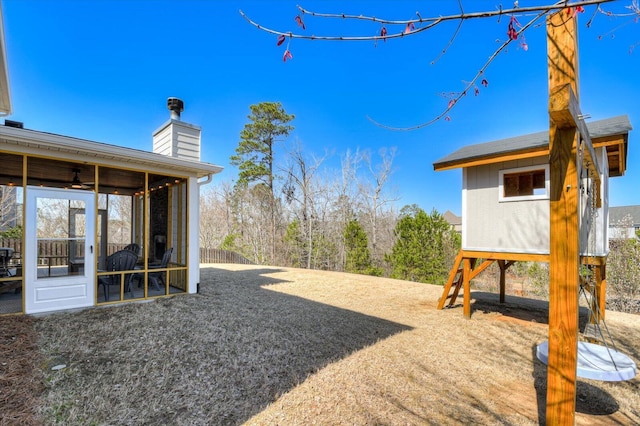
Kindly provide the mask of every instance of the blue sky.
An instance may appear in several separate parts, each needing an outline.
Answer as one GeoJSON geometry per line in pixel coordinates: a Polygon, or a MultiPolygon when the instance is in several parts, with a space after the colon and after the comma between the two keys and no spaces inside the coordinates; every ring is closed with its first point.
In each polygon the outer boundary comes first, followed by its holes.
{"type": "MultiPolygon", "coordinates": [[[[151,133],[169,117],[165,99],[175,95],[186,102],[182,120],[202,126],[202,160],[226,167],[218,181],[235,179],[237,170],[228,164],[252,104],[267,101],[280,101],[287,112],[296,116],[292,138],[314,154],[334,153],[326,164],[338,168],[341,155],[348,150],[397,148],[392,184],[400,198],[398,205],[417,204],[426,210],[461,212],[461,170],[433,172],[433,162],[463,146],[544,130],[548,127],[546,51],[544,24],[526,32],[527,51],[514,44],[494,61],[484,75],[490,84],[476,96],[468,96],[449,114],[451,119],[412,132],[392,131],[375,126],[366,116],[392,126],[412,126],[430,120],[446,107],[448,100],[440,94],[461,90],[506,36],[508,18],[466,21],[447,53],[432,65],[455,31],[456,23],[445,24],[412,37],[380,43],[292,40],[289,47],[294,59],[283,63],[284,46],[276,47],[276,37],[250,26],[239,14],[239,9],[261,24],[279,30],[296,31],[297,3],[312,11],[359,14],[402,20],[414,18],[417,10],[424,17],[457,13],[455,1],[325,1],[107,0],[2,0],[10,84],[14,113],[8,118],[23,122],[27,128],[151,151],[151,133]]],[[[597,16],[589,29],[585,25],[594,10],[590,7],[579,19],[581,110],[596,120],[627,113],[636,129],[630,133],[627,176],[611,180],[610,205],[640,204],[636,187],[640,179],[640,45],[632,54],[629,47],[640,41],[640,25],[627,18],[597,16]]],[[[306,33],[321,35],[378,34],[380,24],[321,19],[304,16],[306,33]]],[[[478,0],[463,2],[466,12],[495,9],[497,3],[478,0]]],[[[630,1],[613,2],[611,10],[622,11],[630,1]]],[[[520,7],[540,4],[521,0],[520,7]]]]}

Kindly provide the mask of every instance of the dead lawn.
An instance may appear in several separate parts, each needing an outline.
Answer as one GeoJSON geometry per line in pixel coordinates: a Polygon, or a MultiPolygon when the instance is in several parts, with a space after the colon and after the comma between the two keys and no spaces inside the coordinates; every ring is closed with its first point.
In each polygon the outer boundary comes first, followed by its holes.
{"type": "MultiPolygon", "coordinates": [[[[46,387],[37,410],[47,424],[83,425],[92,424],[179,424],[326,425],[341,424],[372,425],[491,424],[532,425],[544,423],[546,367],[535,359],[535,345],[547,337],[547,304],[529,299],[507,297],[507,304],[499,305],[497,295],[475,292],[472,320],[463,319],[462,308],[438,311],[434,308],[443,288],[403,281],[331,272],[227,264],[202,266],[201,294],[42,317],[35,322],[46,387]],[[51,365],[66,364],[66,368],[52,372],[51,365]]],[[[581,380],[578,385],[576,424],[640,424],[640,378],[619,384],[581,380]]],[[[607,323],[620,350],[640,361],[640,316],[607,312],[607,323]]]]}

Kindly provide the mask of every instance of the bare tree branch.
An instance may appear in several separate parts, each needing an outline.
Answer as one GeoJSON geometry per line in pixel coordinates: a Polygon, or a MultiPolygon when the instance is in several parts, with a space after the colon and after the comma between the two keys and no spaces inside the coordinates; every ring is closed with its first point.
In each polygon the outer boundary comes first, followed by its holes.
{"type": "Polygon", "coordinates": [[[272,29],[259,24],[251,19],[242,10],[238,11],[244,19],[258,29],[276,35],[299,39],[334,41],[371,41],[401,38],[411,35],[416,35],[441,23],[449,21],[491,17],[536,12],[542,12],[547,13],[561,9],[607,3],[617,0],[588,0],[571,2],[562,0],[550,5],[504,9],[492,11],[465,13],[436,17],[423,18],[418,14],[418,19],[406,20],[391,20],[361,15],[323,13],[313,12],[297,6],[301,13],[315,17],[330,18],[338,18],[348,20],[354,20],[369,21],[387,25],[400,25],[405,26],[413,24],[426,24],[410,31],[402,31],[398,33],[373,36],[325,36],[300,34],[289,31],[281,31],[272,29]]]}
{"type": "MultiPolygon", "coordinates": [[[[389,34],[384,26],[379,35],[371,36],[329,36],[307,35],[290,32],[277,31],[263,26],[253,21],[240,9],[240,14],[252,25],[265,32],[278,35],[280,45],[288,36],[289,40],[296,38],[312,40],[337,41],[374,41],[401,38],[417,34],[432,28],[441,23],[449,21],[459,21],[455,32],[445,47],[432,63],[436,62],[448,49],[455,39],[464,21],[468,19],[511,16],[509,27],[509,37],[497,48],[462,91],[451,93],[447,107],[435,117],[424,123],[408,127],[399,127],[383,124],[367,116],[370,121],[380,127],[391,130],[416,130],[432,124],[444,118],[448,119],[447,115],[468,92],[474,88],[478,92],[477,83],[494,59],[514,41],[519,40],[523,43],[523,33],[542,18],[551,12],[564,9],[584,11],[584,6],[597,5],[597,11],[610,16],[610,12],[604,12],[601,8],[601,4],[613,2],[617,0],[591,0],[577,1],[561,0],[549,5],[503,9],[501,5],[498,10],[467,13],[463,9],[461,0],[458,1],[461,13],[452,15],[424,18],[416,11],[417,18],[408,20],[393,20],[383,19],[371,16],[312,12],[299,6],[300,14],[316,17],[349,20],[369,21],[385,25],[404,25],[404,31],[389,34]],[[538,13],[527,24],[520,26],[515,17],[534,13],[538,13]],[[516,23],[520,29],[515,29],[516,23]]],[[[640,9],[636,0],[632,0],[632,4],[628,7],[634,16],[640,15],[640,9]]],[[[299,14],[295,19],[302,28],[306,28],[299,14]]],[[[284,59],[291,56],[287,46],[284,59]]],[[[593,15],[587,24],[590,25],[594,17],[593,15]]],[[[481,83],[487,83],[484,78],[481,83]]]]}
{"type": "MultiPolygon", "coordinates": [[[[465,20],[460,20],[457,27],[452,36],[447,44],[442,50],[438,56],[433,60],[431,61],[431,65],[435,64],[447,51],[451,45],[452,45],[458,34],[461,28],[464,21],[465,20]]],[[[464,14],[463,6],[461,0],[458,0],[458,4],[461,11],[461,14],[464,14]]]]}
{"type": "MultiPolygon", "coordinates": [[[[472,80],[468,82],[464,89],[455,96],[451,98],[447,106],[440,114],[428,121],[414,126],[406,127],[396,127],[387,125],[380,123],[368,116],[367,117],[369,120],[378,126],[389,130],[402,131],[416,130],[428,126],[445,117],[457,104],[459,100],[466,96],[470,89],[476,86],[476,82],[484,75],[484,72],[498,55],[510,44],[516,40],[516,38],[509,38],[500,45],[493,53],[475,75],[472,80]]],[[[539,14],[525,25],[521,27],[517,34],[518,38],[530,27],[547,14],[546,11],[539,14]]]]}

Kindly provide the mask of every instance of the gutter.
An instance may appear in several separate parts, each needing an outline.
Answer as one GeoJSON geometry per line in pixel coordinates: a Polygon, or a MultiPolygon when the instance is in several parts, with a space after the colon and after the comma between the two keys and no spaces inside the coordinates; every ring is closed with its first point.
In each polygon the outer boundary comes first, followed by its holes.
{"type": "Polygon", "coordinates": [[[199,179],[197,182],[198,186],[200,187],[205,185],[211,182],[212,180],[212,175],[210,172],[207,176],[206,174],[206,179],[201,181],[199,179]]]}

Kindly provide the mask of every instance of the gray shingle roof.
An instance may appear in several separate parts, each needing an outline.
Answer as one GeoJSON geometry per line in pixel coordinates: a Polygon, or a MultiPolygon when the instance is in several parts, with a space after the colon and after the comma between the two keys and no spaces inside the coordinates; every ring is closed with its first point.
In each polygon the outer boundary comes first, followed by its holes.
{"type": "Polygon", "coordinates": [[[640,224],[640,205],[635,205],[633,206],[627,206],[609,207],[609,221],[610,225],[614,225],[622,221],[626,216],[630,216],[632,219],[632,225],[640,224]]]}
{"type": "MultiPolygon", "coordinates": [[[[465,146],[433,163],[434,169],[440,168],[448,164],[501,155],[513,154],[522,151],[529,151],[548,148],[549,142],[549,131],[543,131],[535,133],[504,139],[496,141],[472,145],[465,146]]],[[[590,135],[592,139],[626,133],[632,129],[631,124],[627,115],[623,115],[615,117],[597,121],[586,123],[590,135]]]]}

